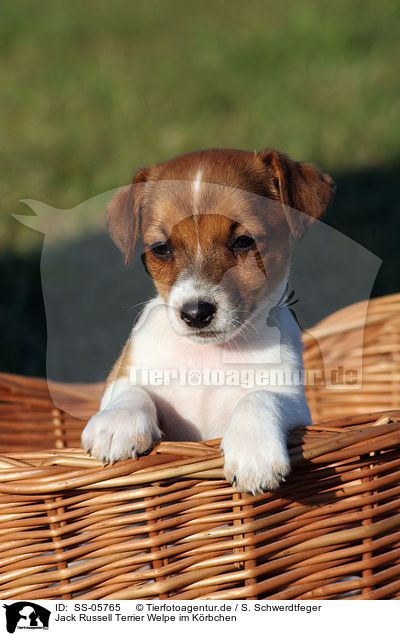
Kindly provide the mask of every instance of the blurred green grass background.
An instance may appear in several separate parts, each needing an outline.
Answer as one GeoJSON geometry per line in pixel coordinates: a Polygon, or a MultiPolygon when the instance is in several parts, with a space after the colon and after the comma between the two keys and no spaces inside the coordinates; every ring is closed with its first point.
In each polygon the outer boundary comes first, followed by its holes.
{"type": "Polygon", "coordinates": [[[400,48],[400,5],[397,0],[363,1],[292,0],[272,1],[204,0],[136,2],[96,0],[59,2],[21,0],[1,4],[0,12],[0,118],[2,129],[0,149],[1,189],[0,269],[3,282],[0,322],[4,345],[0,355],[1,368],[19,373],[44,374],[45,325],[40,287],[39,264],[42,236],[18,224],[9,214],[28,211],[18,200],[32,197],[59,208],[70,208],[95,195],[127,182],[138,167],[198,148],[231,147],[248,149],[279,148],[296,159],[313,161],[332,174],[338,185],[337,196],[325,219],[385,260],[374,288],[374,295],[400,290],[397,239],[399,235],[398,177],[400,163],[399,70],[400,48]]]}

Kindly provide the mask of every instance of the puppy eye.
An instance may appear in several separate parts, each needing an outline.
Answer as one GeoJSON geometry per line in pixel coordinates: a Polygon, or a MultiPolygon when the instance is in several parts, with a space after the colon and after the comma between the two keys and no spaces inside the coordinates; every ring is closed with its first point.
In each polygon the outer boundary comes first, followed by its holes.
{"type": "Polygon", "coordinates": [[[254,240],[252,237],[245,235],[240,235],[234,242],[232,246],[233,251],[244,252],[250,250],[255,244],[254,240]]]}
{"type": "Polygon", "coordinates": [[[168,242],[159,242],[152,244],[150,247],[151,252],[156,256],[160,258],[166,258],[172,256],[172,250],[168,242]]]}

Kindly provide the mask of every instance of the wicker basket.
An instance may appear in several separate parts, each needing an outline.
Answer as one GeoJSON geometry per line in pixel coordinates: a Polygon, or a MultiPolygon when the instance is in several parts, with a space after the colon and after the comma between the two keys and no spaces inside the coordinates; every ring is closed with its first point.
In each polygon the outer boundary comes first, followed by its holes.
{"type": "MultiPolygon", "coordinates": [[[[104,468],[77,448],[83,422],[54,407],[45,381],[2,375],[0,379],[0,449],[0,530],[1,534],[0,599],[133,599],[137,598],[224,599],[400,598],[400,462],[399,343],[400,295],[371,301],[365,332],[365,351],[362,387],[355,390],[327,389],[320,385],[307,388],[315,425],[294,430],[290,443],[293,472],[279,491],[255,497],[236,493],[224,480],[217,440],[202,444],[162,442],[149,456],[104,468]]],[[[355,361],[356,331],[363,328],[361,303],[336,313],[305,336],[305,363],[311,369],[322,359],[315,335],[332,343],[332,358],[324,357],[325,370],[331,365],[355,361]]],[[[96,410],[102,386],[52,386],[79,417],[86,418],[96,410]]]]}
{"type": "Polygon", "coordinates": [[[323,368],[325,379],[339,368],[352,371],[360,382],[360,386],[349,384],[341,388],[341,384],[328,388],[325,383],[306,386],[307,397],[311,410],[313,421],[318,422],[330,418],[400,407],[400,293],[355,304],[336,312],[322,321],[302,337],[305,343],[304,358],[305,367],[310,370],[323,368]],[[323,361],[321,354],[323,348],[323,361]]]}

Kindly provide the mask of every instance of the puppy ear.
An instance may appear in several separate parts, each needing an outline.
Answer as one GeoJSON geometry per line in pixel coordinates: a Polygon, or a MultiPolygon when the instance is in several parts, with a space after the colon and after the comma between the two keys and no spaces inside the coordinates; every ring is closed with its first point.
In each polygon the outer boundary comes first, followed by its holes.
{"type": "Polygon", "coordinates": [[[284,154],[273,150],[265,150],[259,154],[268,171],[273,187],[276,191],[281,201],[291,232],[296,239],[300,240],[315,220],[319,219],[329,204],[334,191],[334,183],[328,175],[323,173],[313,164],[293,161],[284,154]]]}
{"type": "Polygon", "coordinates": [[[125,264],[128,265],[132,258],[135,243],[139,232],[140,224],[140,215],[143,196],[143,183],[147,180],[148,170],[142,167],[135,175],[132,184],[125,186],[116,192],[109,204],[107,208],[108,226],[111,236],[118,248],[123,252],[125,259],[125,264]]]}

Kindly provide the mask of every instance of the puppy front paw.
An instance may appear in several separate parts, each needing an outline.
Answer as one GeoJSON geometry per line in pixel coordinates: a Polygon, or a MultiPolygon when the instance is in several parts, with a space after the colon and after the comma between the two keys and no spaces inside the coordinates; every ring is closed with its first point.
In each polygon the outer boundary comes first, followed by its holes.
{"type": "Polygon", "coordinates": [[[117,461],[131,458],[135,458],[148,452],[161,440],[161,432],[152,417],[146,412],[139,410],[135,411],[124,408],[101,411],[92,417],[87,424],[81,436],[82,446],[85,451],[103,462],[112,464],[117,461]]]}
{"type": "Polygon", "coordinates": [[[246,492],[256,495],[269,490],[276,490],[290,472],[290,461],[286,445],[267,438],[262,441],[243,439],[242,436],[228,431],[222,440],[221,449],[225,457],[224,471],[226,480],[230,482],[240,492],[246,492]]]}

